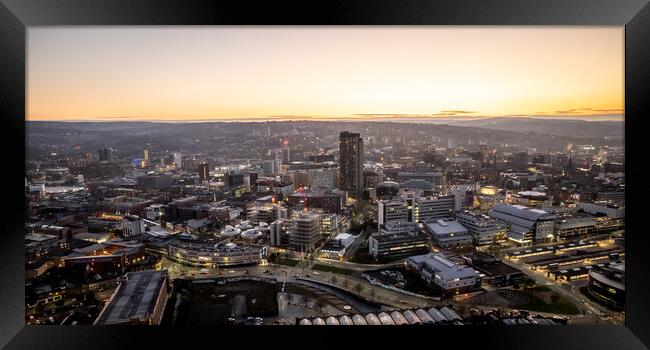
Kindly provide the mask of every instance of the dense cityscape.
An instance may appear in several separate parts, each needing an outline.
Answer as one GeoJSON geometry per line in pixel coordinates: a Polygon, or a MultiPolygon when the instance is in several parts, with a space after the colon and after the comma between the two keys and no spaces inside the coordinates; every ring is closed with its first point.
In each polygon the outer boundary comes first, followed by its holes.
{"type": "Polygon", "coordinates": [[[625,172],[622,122],[503,118],[462,122],[332,121],[289,121],[166,123],[144,122],[27,122],[25,197],[25,321],[29,324],[83,325],[143,324],[184,325],[398,325],[402,324],[515,325],[623,324],[625,305],[625,172]]]}

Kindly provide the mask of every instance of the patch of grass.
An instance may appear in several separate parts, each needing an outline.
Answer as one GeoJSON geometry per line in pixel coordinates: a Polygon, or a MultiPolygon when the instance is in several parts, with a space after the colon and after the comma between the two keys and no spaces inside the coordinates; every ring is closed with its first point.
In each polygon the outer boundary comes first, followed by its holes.
{"type": "Polygon", "coordinates": [[[529,289],[532,291],[545,292],[549,292],[552,290],[549,287],[545,286],[536,286],[532,288],[529,289]]]}
{"type": "Polygon", "coordinates": [[[539,298],[529,295],[530,299],[528,303],[523,305],[518,308],[531,311],[560,314],[578,314],[579,310],[573,305],[567,301],[563,299],[555,299],[558,301],[550,303],[547,303],[543,300],[539,298]]]}

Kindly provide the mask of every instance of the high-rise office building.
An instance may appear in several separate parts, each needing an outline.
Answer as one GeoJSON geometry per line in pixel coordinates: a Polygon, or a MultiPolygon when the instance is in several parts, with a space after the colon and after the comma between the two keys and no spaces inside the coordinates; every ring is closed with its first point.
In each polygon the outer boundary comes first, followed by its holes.
{"type": "Polygon", "coordinates": [[[99,161],[113,162],[114,158],[113,157],[113,150],[110,148],[108,148],[98,149],[99,161]]]}
{"type": "Polygon", "coordinates": [[[489,157],[489,153],[487,147],[488,146],[484,143],[481,143],[480,146],[480,163],[481,167],[487,167],[490,161],[489,157]]]}
{"type": "Polygon", "coordinates": [[[282,224],[283,220],[277,220],[272,222],[269,226],[270,232],[270,245],[274,247],[280,246],[282,243],[282,237],[283,231],[282,224]]]}
{"type": "Polygon", "coordinates": [[[149,153],[148,149],[145,148],[143,151],[143,156],[144,160],[149,161],[149,153]]]}
{"type": "Polygon", "coordinates": [[[276,172],[276,164],[275,160],[266,160],[262,161],[262,167],[263,173],[268,175],[271,174],[275,174],[276,172]]]}
{"type": "Polygon", "coordinates": [[[201,162],[198,167],[199,179],[201,181],[207,181],[209,177],[209,167],[207,162],[201,162]]]}
{"type": "Polygon", "coordinates": [[[230,171],[227,175],[226,173],[226,183],[231,187],[245,186],[246,185],[247,177],[248,179],[248,186],[250,186],[250,179],[248,175],[243,173],[230,171]]]}
{"type": "Polygon", "coordinates": [[[513,153],[512,164],[513,168],[516,170],[526,170],[528,166],[528,153],[526,152],[519,152],[514,154],[513,153]]]}
{"type": "Polygon", "coordinates": [[[178,170],[182,168],[182,153],[178,152],[174,152],[172,155],[173,162],[178,170]]]}
{"type": "Polygon", "coordinates": [[[335,187],[335,181],[336,169],[328,169],[320,168],[318,169],[313,169],[308,171],[309,175],[309,180],[311,188],[325,188],[330,189],[335,187]]]}
{"type": "Polygon", "coordinates": [[[290,163],[291,161],[291,153],[290,148],[287,142],[285,146],[285,147],[283,150],[283,151],[285,154],[283,158],[284,160],[285,158],[286,163],[290,163]]]}
{"type": "Polygon", "coordinates": [[[322,234],[322,220],[320,215],[309,213],[297,213],[292,219],[293,226],[290,233],[290,245],[297,251],[308,253],[313,252],[316,248],[317,243],[321,240],[322,234]]]}
{"type": "Polygon", "coordinates": [[[274,160],[273,173],[280,173],[283,162],[282,157],[282,151],[281,149],[277,149],[275,150],[274,151],[274,160]]]}
{"type": "Polygon", "coordinates": [[[340,152],[339,160],[340,186],[342,190],[347,191],[349,195],[355,198],[361,198],[363,190],[363,140],[358,133],[352,133],[345,131],[340,133],[340,140],[339,144],[340,152]]]}

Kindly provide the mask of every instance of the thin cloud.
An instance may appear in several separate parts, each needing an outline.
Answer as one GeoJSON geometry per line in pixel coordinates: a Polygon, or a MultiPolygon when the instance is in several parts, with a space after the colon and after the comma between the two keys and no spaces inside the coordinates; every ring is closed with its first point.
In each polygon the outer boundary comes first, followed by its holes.
{"type": "Polygon", "coordinates": [[[582,108],[574,108],[572,109],[560,110],[556,110],[555,113],[558,114],[585,114],[606,113],[624,113],[623,109],[604,109],[582,108]]]}
{"type": "Polygon", "coordinates": [[[475,111],[455,110],[444,110],[446,111],[441,111],[441,113],[459,114],[470,114],[479,113],[475,111]]]}

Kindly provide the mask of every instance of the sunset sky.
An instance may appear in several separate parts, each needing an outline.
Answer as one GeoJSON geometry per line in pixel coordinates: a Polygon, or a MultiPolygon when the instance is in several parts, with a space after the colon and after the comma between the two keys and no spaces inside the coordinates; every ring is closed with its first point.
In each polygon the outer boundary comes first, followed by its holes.
{"type": "Polygon", "coordinates": [[[530,116],[556,116],[620,120],[624,106],[624,27],[425,27],[60,27],[29,27],[27,120],[140,120],[373,119],[396,116],[421,118],[513,115],[530,116]]]}

